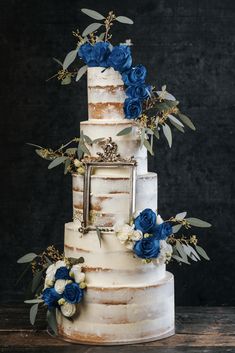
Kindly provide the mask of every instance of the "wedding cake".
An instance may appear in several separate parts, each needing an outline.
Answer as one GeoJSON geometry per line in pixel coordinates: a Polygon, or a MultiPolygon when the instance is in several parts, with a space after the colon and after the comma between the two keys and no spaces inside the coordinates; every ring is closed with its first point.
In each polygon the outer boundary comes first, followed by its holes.
{"type": "MultiPolygon", "coordinates": [[[[60,335],[69,340],[86,343],[101,344],[117,344],[150,341],[169,336],[174,333],[174,279],[172,274],[166,271],[165,263],[142,263],[140,259],[133,256],[133,251],[124,247],[117,238],[114,229],[117,224],[129,222],[130,177],[128,168],[122,167],[112,168],[102,167],[102,161],[100,168],[94,168],[91,176],[90,209],[91,214],[90,225],[108,229],[102,232],[101,246],[95,229],[82,233],[79,218],[82,219],[83,206],[84,176],[80,175],[73,175],[73,199],[74,221],[69,223],[65,224],[64,252],[66,257],[78,258],[83,255],[86,261],[83,269],[86,275],[87,289],[82,304],[71,322],[58,311],[57,319],[60,335]]],[[[100,145],[96,144],[90,150],[92,156],[97,156],[97,152],[102,152],[102,138],[111,139],[116,144],[121,157],[126,159],[132,158],[136,159],[137,169],[135,204],[135,210],[139,211],[148,208],[157,211],[157,173],[148,172],[147,163],[147,151],[145,147],[140,148],[140,136],[134,128],[131,135],[117,137],[117,132],[133,124],[130,120],[125,119],[123,111],[123,105],[125,98],[124,85],[120,73],[111,68],[105,69],[101,67],[89,67],[88,72],[88,121],[81,122],[81,131],[93,140],[101,138],[100,145]]]]}
{"type": "MultiPolygon", "coordinates": [[[[83,13],[96,20],[85,29],[81,35],[79,31],[73,33],[77,40],[76,48],[68,53],[63,62],[54,59],[61,66],[56,76],[62,85],[70,84],[73,77],[77,81],[87,72],[88,119],[80,123],[80,136],[75,138],[55,149],[29,144],[36,147],[35,153],[49,162],[48,169],[60,166],[64,166],[64,174],[72,174],[73,221],[65,224],[64,237],[64,254],[51,245],[40,254],[31,252],[18,259],[18,263],[31,263],[32,274],[31,297],[24,302],[32,305],[30,311],[30,321],[33,326],[39,309],[47,307],[47,321],[50,329],[64,339],[73,342],[89,344],[125,344],[151,341],[174,335],[174,276],[166,270],[166,264],[174,260],[181,264],[210,258],[199,244],[195,232],[191,233],[191,227],[211,227],[209,223],[193,217],[187,217],[187,212],[180,212],[164,221],[158,213],[158,187],[157,174],[148,170],[148,153],[153,154],[154,141],[164,136],[169,146],[172,147],[172,128],[182,133],[186,126],[195,131],[195,126],[189,118],[180,112],[178,100],[167,91],[165,85],[158,91],[154,85],[147,83],[147,68],[141,64],[133,64],[130,39],[120,44],[112,45],[110,30],[115,22],[133,24],[132,20],[124,16],[116,16],[111,10],[106,17],[94,10],[82,9],[83,13]],[[70,66],[81,59],[85,65],[71,70],[70,66]],[[98,28],[106,32],[97,33],[98,28]]],[[[22,278],[30,266],[23,271],[22,278]]]]}

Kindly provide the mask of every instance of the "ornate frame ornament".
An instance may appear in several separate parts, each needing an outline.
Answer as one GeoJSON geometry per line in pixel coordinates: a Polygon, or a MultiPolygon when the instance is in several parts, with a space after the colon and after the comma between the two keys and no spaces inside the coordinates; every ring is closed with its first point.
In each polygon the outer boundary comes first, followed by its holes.
{"type": "MultiPolygon", "coordinates": [[[[130,192],[129,215],[130,220],[135,211],[136,183],[136,167],[137,163],[133,158],[127,159],[121,158],[117,151],[117,145],[110,137],[108,140],[104,140],[102,148],[104,152],[102,154],[101,152],[97,153],[97,157],[86,157],[82,160],[85,166],[84,182],[83,195],[83,219],[80,230],[83,234],[90,230],[95,230],[96,226],[89,225],[90,203],[90,192],[92,169],[95,168],[119,168],[121,167],[130,169],[130,192]]],[[[111,230],[108,228],[102,227],[102,230],[111,230]]]]}

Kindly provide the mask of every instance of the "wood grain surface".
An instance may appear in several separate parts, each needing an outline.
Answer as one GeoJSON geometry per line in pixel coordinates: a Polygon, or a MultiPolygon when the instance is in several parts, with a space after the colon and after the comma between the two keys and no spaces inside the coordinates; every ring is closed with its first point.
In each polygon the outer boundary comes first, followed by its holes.
{"type": "Polygon", "coordinates": [[[50,336],[47,331],[44,319],[44,313],[40,313],[38,317],[37,323],[33,329],[29,322],[29,306],[19,305],[5,305],[0,308],[0,352],[9,352],[13,353],[28,352],[41,352],[72,353],[76,352],[83,353],[111,353],[120,352],[131,353],[133,352],[140,353],[144,352],[149,353],[157,352],[166,353],[182,353],[186,352],[191,353],[209,353],[213,352],[218,353],[235,352],[235,307],[176,307],[176,333],[173,337],[149,343],[115,347],[113,346],[92,346],[71,344],[50,336]]]}

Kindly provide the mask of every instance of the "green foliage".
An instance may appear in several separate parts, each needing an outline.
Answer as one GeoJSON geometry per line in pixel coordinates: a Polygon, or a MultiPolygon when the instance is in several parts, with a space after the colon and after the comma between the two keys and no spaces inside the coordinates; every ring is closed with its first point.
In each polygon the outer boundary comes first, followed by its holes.
{"type": "Polygon", "coordinates": [[[38,255],[34,253],[29,253],[25,255],[17,260],[17,263],[28,263],[33,261],[38,255]]]}

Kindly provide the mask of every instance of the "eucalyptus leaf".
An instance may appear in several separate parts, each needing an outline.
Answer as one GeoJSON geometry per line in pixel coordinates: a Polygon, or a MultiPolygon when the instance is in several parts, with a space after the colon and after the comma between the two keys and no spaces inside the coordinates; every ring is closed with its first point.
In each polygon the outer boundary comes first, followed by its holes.
{"type": "Polygon", "coordinates": [[[81,142],[79,142],[77,150],[78,159],[81,160],[82,157],[84,153],[82,149],[81,148],[81,142]]]}
{"type": "Polygon", "coordinates": [[[67,75],[62,81],[61,79],[61,85],[67,85],[71,83],[71,75],[67,75]]]}
{"type": "MultiPolygon", "coordinates": [[[[66,175],[67,174],[69,170],[68,169],[71,163],[71,160],[69,159],[67,159],[64,164],[64,175],[66,175]]],[[[77,152],[77,149],[76,150],[77,152]]]]}
{"type": "Polygon", "coordinates": [[[168,118],[170,119],[171,123],[172,121],[176,124],[182,127],[184,127],[184,126],[177,118],[170,114],[169,113],[168,118]]]}
{"type": "Polygon", "coordinates": [[[55,335],[59,334],[58,333],[57,330],[56,313],[54,308],[53,310],[47,311],[47,321],[49,326],[55,335]]]}
{"type": "Polygon", "coordinates": [[[80,10],[82,11],[81,12],[85,13],[87,15],[92,18],[98,20],[102,20],[106,18],[101,14],[96,11],[84,8],[80,10]]]}
{"type": "Polygon", "coordinates": [[[84,143],[81,142],[79,145],[81,150],[85,153],[85,154],[90,155],[90,152],[84,143]]]}
{"type": "Polygon", "coordinates": [[[99,241],[99,242],[101,248],[102,235],[100,229],[97,227],[96,226],[96,230],[99,241]]]}
{"type": "Polygon", "coordinates": [[[190,119],[191,118],[189,118],[183,114],[179,113],[178,114],[178,115],[182,122],[186,125],[193,130],[196,130],[196,128],[190,119]]]}
{"type": "Polygon", "coordinates": [[[170,119],[170,123],[178,130],[182,133],[184,133],[185,132],[183,128],[179,125],[173,121],[171,120],[170,119]]]}
{"type": "Polygon", "coordinates": [[[76,80],[77,82],[86,72],[88,67],[89,66],[85,65],[83,66],[79,69],[77,73],[76,80]]]}
{"type": "Polygon", "coordinates": [[[94,139],[92,143],[93,144],[99,143],[100,142],[104,140],[104,138],[96,138],[98,139],[94,139]]]}
{"type": "Polygon", "coordinates": [[[187,212],[180,212],[182,213],[178,213],[175,217],[175,219],[177,219],[179,221],[183,220],[186,216],[187,214],[187,212]]]}
{"type": "Polygon", "coordinates": [[[85,141],[88,145],[92,145],[93,142],[89,136],[85,135],[83,135],[83,137],[85,141]]]}
{"type": "Polygon", "coordinates": [[[77,148],[69,148],[65,150],[65,153],[69,155],[75,155],[77,150],[77,148]]]}
{"type": "Polygon", "coordinates": [[[128,24],[132,24],[134,23],[133,20],[130,19],[130,18],[123,16],[119,16],[115,18],[117,19],[116,20],[121,23],[128,24]]]}
{"type": "Polygon", "coordinates": [[[154,154],[152,148],[148,140],[146,139],[144,139],[144,145],[148,151],[153,157],[154,154]]]}
{"type": "Polygon", "coordinates": [[[174,225],[172,228],[173,233],[175,234],[176,233],[181,229],[182,225],[183,224],[176,224],[178,225],[174,225]]]}
{"type": "Polygon", "coordinates": [[[76,48],[76,49],[69,52],[66,56],[63,63],[63,70],[65,70],[73,63],[77,56],[78,50],[78,48],[76,48]]]}
{"type": "Polygon", "coordinates": [[[27,263],[27,266],[26,264],[24,269],[17,280],[15,284],[16,287],[18,284],[23,278],[28,271],[31,270],[31,263],[27,263]]]}
{"type": "Polygon", "coordinates": [[[33,299],[25,300],[24,303],[29,304],[39,303],[43,303],[43,300],[40,298],[35,298],[33,299]]]}
{"type": "Polygon", "coordinates": [[[200,260],[200,258],[196,251],[188,244],[186,245],[187,244],[182,244],[184,251],[191,259],[195,261],[200,260]]]}
{"type": "Polygon", "coordinates": [[[94,32],[102,26],[102,24],[100,23],[93,23],[88,26],[86,28],[83,32],[82,35],[85,36],[93,32],[94,32]]]}
{"type": "Polygon", "coordinates": [[[189,223],[189,224],[193,226],[198,227],[206,228],[211,227],[211,224],[205,221],[201,220],[197,218],[186,218],[186,219],[189,223]]]}
{"type": "Polygon", "coordinates": [[[63,67],[63,63],[59,60],[58,59],[53,57],[52,59],[61,66],[63,67]]]}
{"type": "Polygon", "coordinates": [[[170,149],[172,145],[172,133],[170,128],[166,123],[161,127],[163,128],[163,132],[168,142],[170,149]]]}
{"type": "Polygon", "coordinates": [[[32,284],[32,292],[33,294],[39,285],[42,278],[43,272],[44,271],[39,271],[35,272],[35,273],[33,277],[32,284]]]}
{"type": "Polygon", "coordinates": [[[102,32],[98,37],[100,41],[103,41],[105,37],[105,32],[102,32]]]}
{"type": "Polygon", "coordinates": [[[186,261],[182,258],[181,257],[176,255],[172,255],[172,259],[173,258],[180,263],[182,262],[189,265],[191,264],[187,261],[186,261]]]}
{"type": "Polygon", "coordinates": [[[36,144],[30,143],[25,143],[28,145],[42,149],[43,149],[43,147],[36,144]]]}
{"type": "Polygon", "coordinates": [[[38,304],[34,304],[30,309],[30,322],[33,326],[34,325],[36,318],[38,310],[38,308],[39,304],[37,303],[38,304]]]}
{"type": "Polygon", "coordinates": [[[158,128],[155,128],[153,132],[154,132],[154,136],[158,139],[159,139],[159,133],[158,128]]]}
{"type": "Polygon", "coordinates": [[[49,267],[52,263],[52,262],[48,257],[44,255],[46,261],[49,267]]]}
{"type": "Polygon", "coordinates": [[[179,240],[176,240],[176,248],[181,257],[182,258],[186,261],[188,261],[187,258],[187,254],[186,254],[182,245],[179,240]]]}
{"type": "Polygon", "coordinates": [[[144,144],[145,136],[145,129],[143,128],[141,128],[141,132],[140,137],[141,141],[140,148],[142,148],[144,144]]]}
{"type": "Polygon", "coordinates": [[[118,133],[116,136],[121,136],[125,135],[130,134],[132,130],[132,126],[125,128],[119,132],[118,133]]]}
{"type": "Polygon", "coordinates": [[[210,259],[207,254],[205,250],[201,247],[197,245],[195,245],[196,250],[199,254],[200,255],[205,259],[209,261],[210,259]]]}
{"type": "Polygon", "coordinates": [[[32,262],[38,255],[34,253],[29,253],[25,255],[17,260],[17,263],[25,263],[32,262]]]}
{"type": "Polygon", "coordinates": [[[51,162],[48,166],[48,169],[51,169],[61,164],[62,162],[63,164],[68,157],[66,156],[60,156],[62,157],[58,157],[51,162]]]}

